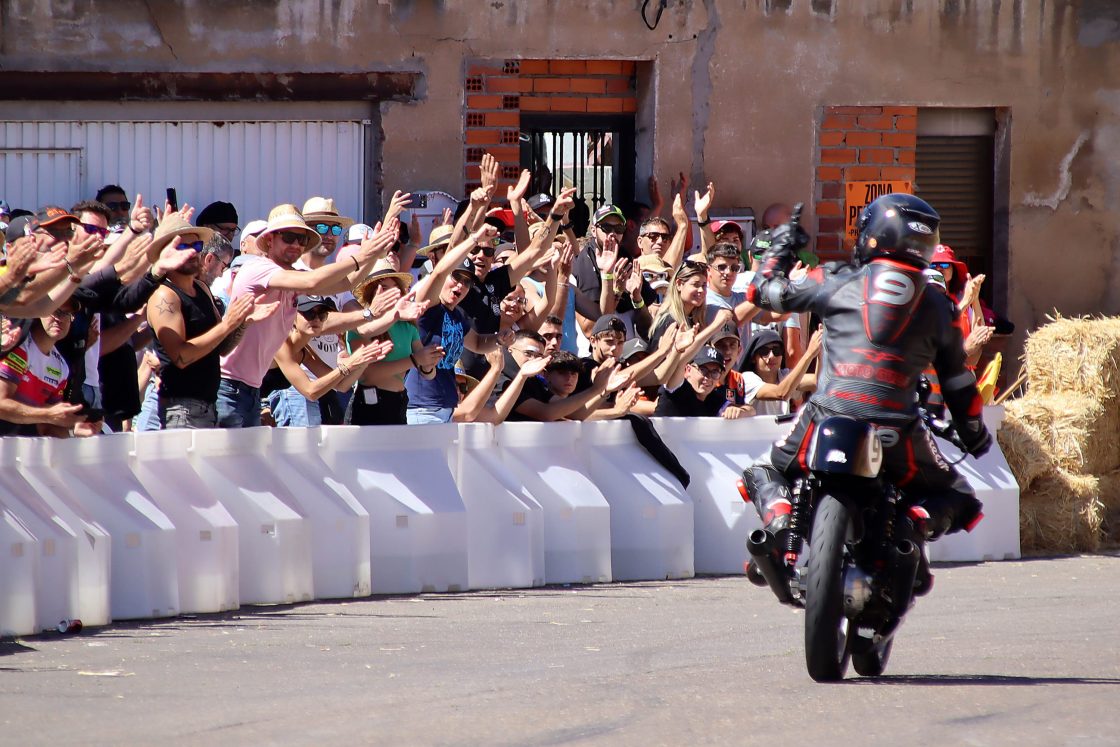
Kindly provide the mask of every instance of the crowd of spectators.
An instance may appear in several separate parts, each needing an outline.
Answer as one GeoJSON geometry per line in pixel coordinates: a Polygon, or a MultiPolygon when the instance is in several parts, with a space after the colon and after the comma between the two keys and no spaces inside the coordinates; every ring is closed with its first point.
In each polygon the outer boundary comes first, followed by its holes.
{"type": "MultiPolygon", "coordinates": [[[[628,418],[643,445],[675,473],[682,472],[649,423],[648,416],[735,418],[788,413],[813,391],[821,334],[806,316],[761,314],[744,294],[774,226],[789,220],[790,207],[776,204],[764,211],[757,236],[735,221],[710,221],[716,187],[690,193],[684,176],[673,188],[667,217],[655,182],[652,203],[586,208],[574,189],[529,197],[530,171],[499,193],[497,160],[484,156],[481,185],[422,238],[416,220],[402,225],[411,195],[397,191],[377,225],[360,224],[338,212],[331,197],[312,196],[301,205],[276,205],[266,217],[244,222],[231,202],[215,202],[196,214],[189,205],[156,207],[112,184],[75,206],[12,212],[0,201],[5,242],[0,288],[3,354],[0,358],[0,434],[86,436],[104,431],[335,424],[372,425],[628,418]],[[699,226],[699,244],[693,245],[693,221],[699,226]]],[[[967,342],[976,358],[991,332],[977,298],[980,285],[946,247],[935,261],[941,279],[974,323],[967,342]]],[[[804,251],[795,274],[817,265],[817,257],[804,251]]]]}

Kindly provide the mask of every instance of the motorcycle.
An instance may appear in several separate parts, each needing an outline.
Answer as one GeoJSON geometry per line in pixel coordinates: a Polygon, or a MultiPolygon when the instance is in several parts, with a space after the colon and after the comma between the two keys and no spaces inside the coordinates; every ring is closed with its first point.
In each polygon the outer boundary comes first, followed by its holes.
{"type": "MultiPolygon", "coordinates": [[[[823,419],[812,436],[806,459],[808,474],[793,483],[789,528],[776,536],[762,528],[751,532],[746,545],[751,559],[747,575],[756,585],[769,586],[780,602],[805,609],[805,654],[808,673],[818,683],[843,679],[850,661],[859,676],[880,676],[886,668],[897,631],[916,598],[933,588],[925,550],[925,537],[918,529],[925,510],[908,504],[900,491],[880,474],[883,457],[882,436],[875,426],[843,415],[823,419]],[[805,541],[809,544],[808,562],[798,565],[805,541]]],[[[921,417],[930,431],[966,452],[952,425],[931,413],[922,402],[921,417]]],[[[750,502],[743,482],[739,481],[739,492],[750,502]]]]}

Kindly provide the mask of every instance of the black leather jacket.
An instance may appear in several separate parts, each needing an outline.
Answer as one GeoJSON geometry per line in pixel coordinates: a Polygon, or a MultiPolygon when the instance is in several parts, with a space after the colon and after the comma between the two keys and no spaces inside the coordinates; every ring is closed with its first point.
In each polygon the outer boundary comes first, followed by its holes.
{"type": "Polygon", "coordinates": [[[916,389],[920,375],[931,363],[939,376],[947,407],[958,426],[977,423],[982,414],[982,402],[977,391],[975,375],[966,368],[957,307],[942,289],[929,283],[919,268],[889,259],[876,259],[863,266],[841,263],[825,264],[811,271],[805,279],[792,284],[780,270],[789,265],[786,257],[764,258],[764,268],[755,277],[747,297],[760,308],[779,312],[815,312],[823,321],[825,333],[818,373],[818,387],[812,402],[826,410],[872,422],[898,426],[911,423],[917,416],[916,389]]]}

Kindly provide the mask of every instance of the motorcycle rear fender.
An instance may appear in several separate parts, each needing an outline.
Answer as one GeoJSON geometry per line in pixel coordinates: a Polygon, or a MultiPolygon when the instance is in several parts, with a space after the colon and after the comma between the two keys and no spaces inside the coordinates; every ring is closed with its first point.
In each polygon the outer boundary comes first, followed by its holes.
{"type": "Polygon", "coordinates": [[[806,457],[806,464],[812,472],[822,475],[833,475],[872,479],[878,477],[883,461],[883,448],[875,427],[867,423],[846,416],[832,416],[821,421],[813,433],[806,457]]]}

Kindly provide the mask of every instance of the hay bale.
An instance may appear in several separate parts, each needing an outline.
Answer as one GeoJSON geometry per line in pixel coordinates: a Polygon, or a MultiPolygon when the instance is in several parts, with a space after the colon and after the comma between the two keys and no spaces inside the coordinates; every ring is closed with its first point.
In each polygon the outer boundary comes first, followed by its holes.
{"type": "Polygon", "coordinates": [[[1057,314],[1052,322],[1033,332],[1026,341],[1026,366],[1029,391],[1038,394],[1076,393],[1094,399],[1111,402],[1120,397],[1120,318],[1064,318],[1057,314]]]}
{"type": "Polygon", "coordinates": [[[1120,408],[1099,400],[1074,394],[1054,395],[1041,395],[1031,391],[1027,396],[1005,403],[1006,416],[999,438],[1013,472],[1019,478],[1020,472],[1028,479],[1019,483],[1025,488],[1033,479],[1055,467],[1077,474],[1102,474],[1120,468],[1120,452],[1115,441],[1120,431],[1120,408]]]}
{"type": "Polygon", "coordinates": [[[1102,524],[1105,512],[1100,497],[1100,480],[1095,476],[1075,475],[1060,470],[1036,480],[1029,491],[1024,491],[1020,497],[1020,528],[1021,546],[1024,553],[1048,553],[1093,552],[1099,548],[1102,540],[1102,524]]]}
{"type": "Polygon", "coordinates": [[[1099,492],[1104,514],[1102,522],[1102,543],[1108,546],[1113,547],[1120,545],[1120,471],[1115,471],[1099,476],[1099,492]]]}

